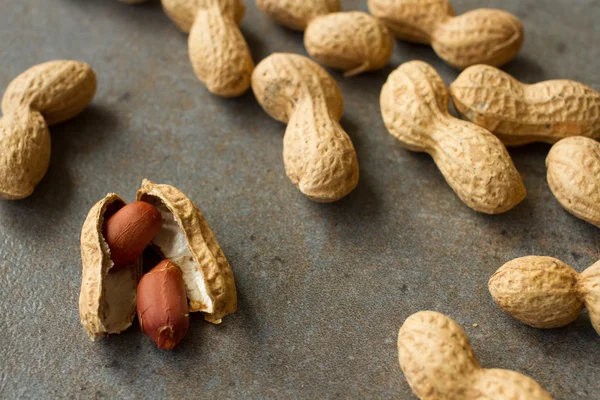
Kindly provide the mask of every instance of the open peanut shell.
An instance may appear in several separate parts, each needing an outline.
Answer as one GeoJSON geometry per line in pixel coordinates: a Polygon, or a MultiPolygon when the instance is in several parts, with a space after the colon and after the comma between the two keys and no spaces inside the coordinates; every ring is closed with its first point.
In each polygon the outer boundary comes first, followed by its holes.
{"type": "Polygon", "coordinates": [[[220,323],[223,317],[235,311],[237,304],[237,297],[233,273],[213,233],[205,220],[203,215],[196,205],[177,189],[170,185],[156,184],[144,179],[141,189],[137,193],[137,200],[152,204],[160,211],[162,218],[162,228],[152,242],[153,246],[165,259],[169,259],[179,266],[182,271],[188,298],[190,312],[203,312],[207,321],[216,324],[220,323]]]}
{"type": "MultiPolygon", "coordinates": [[[[215,237],[198,207],[179,190],[170,185],[156,184],[144,179],[141,189],[137,193],[137,200],[152,204],[161,212],[162,226],[151,245],[163,258],[172,260],[182,270],[188,299],[190,312],[203,312],[207,321],[218,324],[224,316],[236,311],[237,297],[233,273],[215,237]]],[[[142,256],[137,259],[134,267],[111,270],[113,263],[110,257],[110,251],[103,234],[104,222],[126,204],[117,194],[109,194],[91,209],[85,222],[81,233],[82,273],[82,283],[79,303],[81,323],[92,340],[105,335],[124,331],[131,325],[136,309],[136,288],[142,273],[142,256]]]]}
{"type": "Polygon", "coordinates": [[[125,201],[114,193],[110,193],[92,207],[84,223],[81,234],[82,280],[79,302],[80,320],[90,339],[94,340],[99,337],[114,333],[119,333],[131,326],[136,310],[136,288],[141,275],[141,257],[131,266],[114,270],[109,247],[103,235],[104,222],[119,210],[126,205],[125,201]]]}

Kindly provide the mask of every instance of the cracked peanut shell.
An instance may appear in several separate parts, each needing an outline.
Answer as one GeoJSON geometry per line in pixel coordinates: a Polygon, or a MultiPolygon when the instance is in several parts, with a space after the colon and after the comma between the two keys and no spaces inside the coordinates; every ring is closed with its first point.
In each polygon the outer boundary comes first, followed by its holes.
{"type": "Polygon", "coordinates": [[[189,312],[203,312],[207,321],[216,324],[220,323],[223,317],[235,311],[237,306],[236,290],[233,273],[226,258],[215,237],[199,208],[181,192],[173,186],[153,183],[144,179],[141,189],[137,193],[137,200],[147,202],[155,206],[161,213],[163,226],[152,242],[154,248],[160,252],[164,258],[172,260],[182,271],[189,302],[189,312]]]}

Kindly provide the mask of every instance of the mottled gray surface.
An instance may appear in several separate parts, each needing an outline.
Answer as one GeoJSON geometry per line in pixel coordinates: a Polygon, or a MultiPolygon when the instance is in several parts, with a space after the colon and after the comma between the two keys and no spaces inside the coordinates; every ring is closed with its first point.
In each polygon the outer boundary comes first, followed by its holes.
{"type": "MultiPolygon", "coordinates": [[[[410,390],[397,364],[396,334],[406,316],[427,308],[448,314],[465,328],[483,365],[514,369],[534,377],[558,399],[600,399],[600,341],[585,313],[569,327],[545,331],[530,328],[504,314],[488,295],[487,280],[498,267],[512,258],[531,254],[556,256],[580,271],[600,258],[600,230],[567,214],[554,199],[546,183],[544,161],[549,145],[532,145],[510,151],[529,191],[526,200],[512,211],[498,216],[480,215],[462,204],[445,182],[429,156],[406,151],[385,130],[379,112],[378,93],[388,73],[400,63],[417,58],[433,63],[448,84],[458,75],[427,47],[398,43],[390,68],[346,80],[336,73],[347,105],[342,122],[355,143],[361,168],[360,184],[349,197],[330,205],[315,204],[304,198],[285,176],[281,155],[284,126],[266,116],[250,93],[229,101],[211,96],[195,78],[187,58],[186,38],[165,16],[158,1],[131,7],[112,0],[0,0],[0,92],[20,71],[45,60],[64,58],[88,61],[98,74],[98,91],[92,106],[74,120],[52,128],[52,161],[48,173],[31,198],[19,202],[0,202],[0,330],[6,337],[0,347],[0,398],[411,398],[410,390]],[[240,308],[220,326],[210,325],[194,314],[189,334],[175,352],[161,351],[135,327],[121,335],[92,343],[79,325],[77,304],[80,282],[79,231],[89,208],[111,190],[131,201],[143,177],[177,186],[202,208],[236,274],[240,308]]],[[[600,90],[600,0],[454,0],[458,12],[482,6],[505,8],[523,19],[527,38],[519,57],[505,69],[528,83],[553,78],[572,78],[600,90]]],[[[304,53],[301,35],[281,28],[265,18],[250,0],[242,28],[257,62],[275,50],[304,53]]],[[[344,1],[344,9],[367,9],[363,1],[344,1]]]]}

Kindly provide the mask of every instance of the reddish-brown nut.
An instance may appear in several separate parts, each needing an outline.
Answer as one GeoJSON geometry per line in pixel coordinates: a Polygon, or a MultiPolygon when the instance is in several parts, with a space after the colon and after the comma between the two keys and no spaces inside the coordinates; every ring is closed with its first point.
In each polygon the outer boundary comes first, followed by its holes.
{"type": "Polygon", "coordinates": [[[104,237],[110,249],[111,258],[117,268],[130,265],[139,257],[152,240],[158,233],[161,227],[161,214],[154,206],[148,203],[140,201],[136,201],[127,205],[122,208],[107,220],[104,229],[104,237]]]}
{"type": "Polygon", "coordinates": [[[188,331],[189,323],[188,306],[185,287],[181,270],[171,260],[164,260],[142,277],[137,288],[137,312],[141,329],[147,335],[162,349],[171,350],[180,342],[188,331]]]}

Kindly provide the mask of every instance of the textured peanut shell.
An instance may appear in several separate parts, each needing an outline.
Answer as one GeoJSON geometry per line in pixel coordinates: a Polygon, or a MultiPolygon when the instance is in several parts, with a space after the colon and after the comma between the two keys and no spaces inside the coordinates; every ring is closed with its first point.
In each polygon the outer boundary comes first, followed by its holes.
{"type": "Polygon", "coordinates": [[[488,284],[491,295],[500,308],[513,317],[530,326],[537,328],[555,328],[564,326],[574,321],[579,315],[584,306],[588,309],[591,321],[596,330],[600,335],[600,262],[596,263],[580,274],[568,265],[557,259],[551,257],[537,256],[527,256],[512,260],[500,267],[491,277],[488,284]]]}
{"type": "Polygon", "coordinates": [[[245,8],[241,0],[162,0],[163,7],[166,13],[182,31],[189,32],[188,45],[190,59],[195,73],[199,80],[203,82],[211,93],[224,97],[234,97],[242,94],[250,87],[250,78],[254,65],[249,48],[238,26],[244,14],[245,8]]]}
{"type": "Polygon", "coordinates": [[[81,236],[82,280],[79,302],[80,321],[91,340],[110,334],[122,332],[130,326],[134,317],[136,309],[136,287],[141,274],[141,264],[138,260],[134,265],[116,270],[110,271],[114,265],[110,257],[110,250],[103,236],[103,223],[114,213],[126,204],[117,194],[108,194],[105,198],[96,203],[89,212],[82,229],[81,236]]]}
{"type": "Polygon", "coordinates": [[[207,321],[217,324],[221,322],[222,318],[236,310],[237,302],[236,290],[233,273],[214,235],[201,212],[192,201],[187,198],[182,192],[170,185],[156,184],[144,179],[141,189],[137,193],[137,201],[146,201],[156,205],[157,201],[167,208],[183,233],[187,242],[187,246],[191,254],[194,272],[199,275],[202,282],[210,299],[210,304],[195,298],[190,298],[190,288],[198,284],[184,275],[184,279],[188,293],[190,312],[203,312],[207,321]]]}
{"type": "Polygon", "coordinates": [[[31,67],[13,80],[7,88],[2,100],[2,111],[5,116],[24,107],[29,107],[40,112],[48,125],[56,124],[72,118],[81,112],[91,101],[96,91],[96,79],[95,74],[89,65],[80,61],[61,60],[47,62],[31,67]]]}
{"type": "Polygon", "coordinates": [[[560,140],[551,149],[546,159],[547,173],[547,180],[552,193],[564,208],[573,215],[600,228],[600,142],[585,137],[577,136],[560,140]]]}
{"type": "Polygon", "coordinates": [[[58,123],[72,118],[84,109],[93,98],[96,87],[95,74],[87,64],[76,61],[52,61],[34,66],[18,76],[9,84],[2,99],[2,110],[3,116],[0,120],[0,199],[21,199],[31,195],[35,187],[45,175],[50,161],[51,144],[48,125],[58,123]]]}
{"type": "Polygon", "coordinates": [[[563,138],[573,136],[583,136],[600,139],[600,93],[581,83],[569,80],[551,80],[529,85],[520,82],[505,72],[490,66],[477,65],[468,68],[460,74],[450,87],[452,98],[458,112],[465,118],[493,132],[508,146],[522,145],[533,142],[554,143],[563,138]]]}
{"type": "Polygon", "coordinates": [[[4,115],[0,120],[0,199],[14,200],[26,198],[31,195],[37,185],[45,175],[49,165],[51,149],[51,142],[48,127],[42,115],[37,111],[25,107],[4,115]]]}
{"type": "Polygon", "coordinates": [[[287,175],[300,191],[312,200],[319,202],[330,202],[338,200],[352,191],[357,185],[359,176],[358,163],[354,147],[349,137],[339,123],[343,109],[343,101],[337,84],[325,70],[310,59],[299,55],[283,53],[274,53],[259,63],[252,75],[252,88],[259,103],[268,114],[277,120],[287,124],[284,140],[283,158],[287,175]]]}
{"type": "Polygon", "coordinates": [[[441,78],[431,66],[421,61],[414,61],[403,64],[391,73],[383,87],[380,99],[382,115],[386,127],[408,150],[425,152],[431,155],[446,180],[462,201],[474,210],[490,214],[502,213],[516,206],[525,196],[526,192],[518,172],[505,148],[499,139],[481,127],[452,117],[448,112],[449,98],[447,89],[441,78]]]}
{"type": "Polygon", "coordinates": [[[451,5],[448,0],[368,0],[369,12],[386,24],[392,33],[399,39],[412,42],[431,45],[431,38],[435,27],[453,17],[455,13],[451,5]]]}
{"type": "Polygon", "coordinates": [[[304,36],[304,44],[310,56],[322,64],[332,68],[344,71],[344,76],[352,76],[367,71],[379,69],[385,66],[391,56],[393,47],[392,36],[384,24],[368,14],[361,12],[338,12],[317,17],[310,22],[306,29],[304,36]]]}
{"type": "Polygon", "coordinates": [[[260,9],[267,15],[281,25],[293,30],[299,31],[303,31],[311,20],[318,16],[340,11],[340,4],[339,0],[256,0],[256,6],[260,9]]]}
{"type": "Polygon", "coordinates": [[[524,38],[523,26],[517,17],[502,10],[490,9],[477,9],[455,17],[454,12],[447,0],[369,0],[369,11],[382,20],[399,39],[431,45],[440,58],[455,68],[462,69],[475,64],[484,64],[501,66],[513,59],[521,48],[524,38]]]}
{"type": "Polygon", "coordinates": [[[539,384],[529,377],[513,371],[497,369],[482,369],[476,357],[466,334],[458,324],[448,317],[440,313],[432,311],[422,311],[408,317],[399,331],[398,342],[398,353],[400,366],[413,392],[422,400],[478,400],[482,399],[497,400],[548,400],[552,398],[539,384]]]}
{"type": "Polygon", "coordinates": [[[506,312],[515,318],[531,326],[538,328],[552,328],[564,326],[574,321],[580,313],[583,307],[583,300],[579,294],[578,273],[572,268],[559,260],[549,257],[529,256],[515,259],[505,264],[493,274],[488,283],[489,290],[496,303],[506,312]]]}

